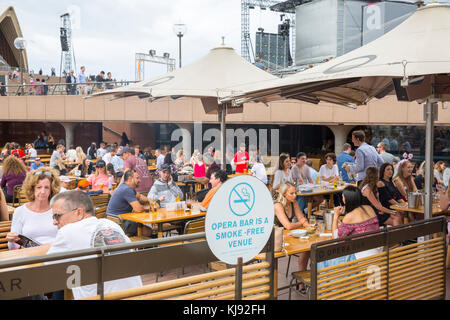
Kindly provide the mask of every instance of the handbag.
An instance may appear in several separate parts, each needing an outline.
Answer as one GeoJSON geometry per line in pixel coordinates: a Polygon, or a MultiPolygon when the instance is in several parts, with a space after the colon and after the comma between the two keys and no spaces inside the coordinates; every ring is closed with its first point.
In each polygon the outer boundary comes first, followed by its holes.
{"type": "Polygon", "coordinates": [[[274,233],[275,237],[274,242],[274,251],[276,252],[283,251],[284,249],[284,228],[282,227],[274,226],[274,233]]]}

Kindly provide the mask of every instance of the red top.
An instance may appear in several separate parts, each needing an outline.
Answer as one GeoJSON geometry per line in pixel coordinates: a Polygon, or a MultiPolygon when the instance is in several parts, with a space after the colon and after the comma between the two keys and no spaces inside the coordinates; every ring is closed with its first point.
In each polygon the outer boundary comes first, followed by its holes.
{"type": "Polygon", "coordinates": [[[206,168],[204,163],[201,165],[195,164],[194,167],[194,177],[205,177],[206,168]]]}
{"type": "Polygon", "coordinates": [[[351,224],[347,224],[341,223],[338,228],[338,237],[340,238],[348,236],[355,234],[366,233],[364,232],[374,231],[379,229],[379,225],[378,218],[375,216],[365,221],[358,223],[351,224]]]}
{"type": "Polygon", "coordinates": [[[243,173],[245,168],[246,169],[247,169],[247,165],[249,161],[249,156],[247,152],[241,153],[243,152],[238,151],[235,155],[234,160],[235,163],[245,161],[247,162],[244,164],[237,164],[236,167],[236,173],[243,173]]]}
{"type": "Polygon", "coordinates": [[[19,149],[15,149],[11,151],[11,154],[18,153],[18,157],[20,158],[25,157],[25,152],[23,150],[19,149]]]}

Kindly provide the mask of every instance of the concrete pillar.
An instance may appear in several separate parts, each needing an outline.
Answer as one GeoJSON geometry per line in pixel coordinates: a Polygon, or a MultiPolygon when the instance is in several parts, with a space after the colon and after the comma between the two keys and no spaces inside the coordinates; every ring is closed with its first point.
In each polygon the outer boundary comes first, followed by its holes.
{"type": "Polygon", "coordinates": [[[175,152],[177,152],[181,146],[184,152],[186,157],[187,162],[190,158],[192,154],[192,139],[194,132],[194,124],[192,123],[176,123],[180,130],[175,130],[172,134],[171,140],[172,139],[178,141],[180,137],[183,138],[181,142],[175,146],[175,152]]]}
{"type": "Polygon", "coordinates": [[[329,125],[328,127],[331,129],[334,134],[335,138],[334,142],[335,148],[334,152],[338,155],[344,150],[342,150],[343,144],[347,142],[346,141],[347,137],[351,130],[352,130],[353,126],[341,125],[329,125]]]}
{"type": "Polygon", "coordinates": [[[66,150],[68,150],[73,143],[74,146],[74,130],[77,123],[69,123],[65,122],[60,124],[65,128],[65,134],[66,150]]]}

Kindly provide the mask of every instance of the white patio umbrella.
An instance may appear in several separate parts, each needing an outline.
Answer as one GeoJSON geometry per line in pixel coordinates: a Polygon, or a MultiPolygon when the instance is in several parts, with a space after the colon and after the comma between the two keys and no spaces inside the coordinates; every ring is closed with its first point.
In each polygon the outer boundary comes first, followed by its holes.
{"type": "Polygon", "coordinates": [[[222,99],[222,103],[232,101],[233,105],[239,105],[248,101],[257,101],[266,102],[282,99],[296,99],[314,103],[323,101],[355,107],[366,103],[374,97],[380,98],[396,89],[399,100],[425,102],[426,128],[426,157],[427,167],[425,181],[426,196],[425,217],[430,219],[432,211],[431,191],[433,171],[432,167],[433,149],[434,105],[439,101],[450,101],[450,5],[433,3],[418,9],[414,14],[394,29],[368,44],[337,58],[286,78],[276,80],[270,84],[256,84],[252,89],[242,88],[241,94],[222,99]]]}
{"type": "Polygon", "coordinates": [[[243,107],[232,107],[229,102],[220,103],[219,99],[239,93],[234,88],[245,88],[269,82],[278,78],[246,61],[237,54],[232,48],[222,44],[221,46],[211,49],[209,53],[200,59],[188,65],[167,74],[127,86],[95,94],[92,96],[105,95],[113,95],[112,99],[136,96],[153,100],[164,97],[178,98],[185,96],[201,98],[206,113],[218,112],[221,125],[221,133],[222,165],[224,169],[226,164],[225,149],[225,123],[226,113],[233,113],[242,112],[243,107]]]}

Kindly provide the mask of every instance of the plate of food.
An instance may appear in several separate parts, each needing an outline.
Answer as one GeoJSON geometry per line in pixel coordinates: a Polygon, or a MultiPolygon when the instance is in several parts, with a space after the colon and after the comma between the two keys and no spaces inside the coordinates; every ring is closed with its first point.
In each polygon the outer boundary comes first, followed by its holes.
{"type": "Polygon", "coordinates": [[[291,236],[298,238],[302,236],[306,235],[307,231],[308,230],[300,229],[294,229],[296,230],[291,230],[290,233],[291,236]]]}

